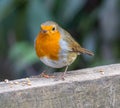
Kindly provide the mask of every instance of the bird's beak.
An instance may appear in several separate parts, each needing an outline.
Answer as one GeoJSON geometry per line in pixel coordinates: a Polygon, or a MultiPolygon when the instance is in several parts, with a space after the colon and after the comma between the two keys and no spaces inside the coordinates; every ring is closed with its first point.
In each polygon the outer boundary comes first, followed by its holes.
{"type": "Polygon", "coordinates": [[[42,33],[47,33],[47,30],[41,30],[42,33]]]}

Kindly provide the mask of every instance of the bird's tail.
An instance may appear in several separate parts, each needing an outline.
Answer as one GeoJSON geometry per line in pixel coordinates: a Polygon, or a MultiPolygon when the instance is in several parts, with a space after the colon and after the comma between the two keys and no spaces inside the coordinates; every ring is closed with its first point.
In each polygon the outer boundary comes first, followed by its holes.
{"type": "Polygon", "coordinates": [[[94,53],[84,48],[83,49],[82,47],[80,52],[84,54],[87,54],[91,56],[94,56],[94,53]]]}

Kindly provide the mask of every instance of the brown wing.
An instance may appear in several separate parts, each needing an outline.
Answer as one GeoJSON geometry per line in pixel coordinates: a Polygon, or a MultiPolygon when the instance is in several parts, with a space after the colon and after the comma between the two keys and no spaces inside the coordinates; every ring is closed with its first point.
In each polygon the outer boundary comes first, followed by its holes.
{"type": "Polygon", "coordinates": [[[69,43],[69,47],[71,48],[69,49],[71,52],[75,52],[79,54],[83,53],[82,54],[88,54],[88,55],[93,56],[94,54],[94,53],[84,48],[82,48],[72,37],[67,31],[64,31],[64,34],[63,37],[65,41],[67,41],[69,43]],[[64,36],[64,35],[66,35],[64,36]],[[67,36],[65,37],[65,36],[67,36]],[[71,37],[70,36],[71,36],[71,37]]]}

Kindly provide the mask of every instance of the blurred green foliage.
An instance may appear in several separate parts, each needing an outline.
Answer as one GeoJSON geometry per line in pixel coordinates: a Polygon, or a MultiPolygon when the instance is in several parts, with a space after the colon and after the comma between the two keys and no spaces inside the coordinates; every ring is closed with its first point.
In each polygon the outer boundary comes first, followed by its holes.
{"type": "MultiPolygon", "coordinates": [[[[51,20],[55,21],[60,24],[63,28],[67,29],[78,42],[84,47],[91,50],[95,53],[95,57],[90,57],[85,55],[79,56],[75,62],[69,67],[69,70],[74,69],[78,69],[92,66],[101,65],[120,62],[120,31],[119,33],[120,26],[120,22],[119,20],[120,16],[119,12],[120,8],[119,9],[120,4],[119,0],[70,0],[31,0],[0,0],[0,71],[0,81],[6,78],[10,79],[14,79],[28,76],[38,74],[46,69],[45,65],[39,61],[35,53],[34,46],[34,40],[36,36],[40,29],[40,24],[47,20],[51,20]]],[[[61,69],[57,70],[52,69],[49,71],[62,71],[61,69]]]]}

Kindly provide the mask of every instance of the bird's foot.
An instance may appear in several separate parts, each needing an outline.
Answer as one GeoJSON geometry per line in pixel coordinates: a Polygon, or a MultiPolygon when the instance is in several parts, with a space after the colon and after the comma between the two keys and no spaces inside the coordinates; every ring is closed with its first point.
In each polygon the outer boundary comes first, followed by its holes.
{"type": "Polygon", "coordinates": [[[55,80],[55,81],[62,80],[64,81],[65,79],[65,74],[63,72],[63,74],[56,77],[55,80]]]}
{"type": "Polygon", "coordinates": [[[40,75],[41,77],[48,78],[54,78],[56,76],[45,74],[43,71],[40,75]]]}

